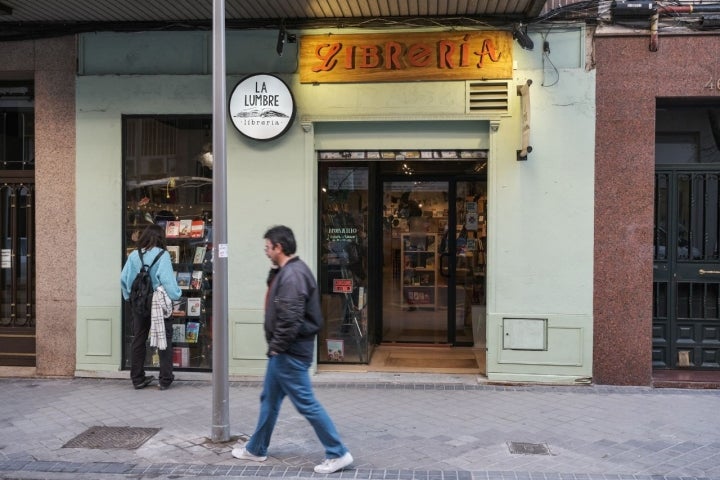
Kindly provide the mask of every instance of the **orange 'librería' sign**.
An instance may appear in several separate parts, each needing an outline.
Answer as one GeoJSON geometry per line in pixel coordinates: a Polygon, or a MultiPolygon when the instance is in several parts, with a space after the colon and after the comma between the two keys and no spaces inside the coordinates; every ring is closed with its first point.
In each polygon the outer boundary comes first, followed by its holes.
{"type": "Polygon", "coordinates": [[[512,38],[510,33],[505,31],[467,31],[459,32],[406,33],[399,32],[384,34],[354,35],[317,35],[303,36],[300,40],[300,83],[336,83],[438,80],[498,79],[512,77],[512,38]]]}

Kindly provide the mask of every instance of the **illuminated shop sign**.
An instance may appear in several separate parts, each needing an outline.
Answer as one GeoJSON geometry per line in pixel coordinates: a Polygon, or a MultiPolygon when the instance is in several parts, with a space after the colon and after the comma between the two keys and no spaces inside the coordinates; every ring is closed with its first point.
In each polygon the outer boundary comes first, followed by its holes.
{"type": "Polygon", "coordinates": [[[355,35],[313,35],[300,37],[300,83],[335,83],[437,80],[502,79],[512,78],[512,37],[509,31],[466,31],[461,32],[406,33],[400,32],[385,34],[355,35]]]}
{"type": "Polygon", "coordinates": [[[269,74],[258,74],[246,77],[237,84],[231,95],[229,105],[229,113],[233,123],[240,133],[250,138],[258,140],[270,140],[278,137],[285,133],[292,124],[295,114],[295,103],[291,92],[287,85],[279,78],[269,74]]]}

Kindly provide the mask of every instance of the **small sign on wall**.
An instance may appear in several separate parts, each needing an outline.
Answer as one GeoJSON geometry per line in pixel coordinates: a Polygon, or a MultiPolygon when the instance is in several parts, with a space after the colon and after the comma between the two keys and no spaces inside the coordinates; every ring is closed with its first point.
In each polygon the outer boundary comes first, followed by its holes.
{"type": "Polygon", "coordinates": [[[289,88],[280,78],[266,74],[260,74],[247,76],[237,84],[231,95],[229,105],[229,114],[234,125],[239,132],[248,137],[257,140],[271,140],[280,136],[287,132],[293,122],[296,112],[294,99],[289,88]]]}

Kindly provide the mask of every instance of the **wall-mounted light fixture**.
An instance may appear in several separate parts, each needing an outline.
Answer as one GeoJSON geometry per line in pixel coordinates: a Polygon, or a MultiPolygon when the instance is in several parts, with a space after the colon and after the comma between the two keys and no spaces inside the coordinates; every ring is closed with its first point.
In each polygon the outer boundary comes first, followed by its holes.
{"type": "Polygon", "coordinates": [[[521,23],[518,23],[513,25],[512,33],[513,37],[523,49],[530,50],[534,49],[534,43],[527,33],[527,27],[521,23]]]}
{"type": "Polygon", "coordinates": [[[283,56],[284,47],[285,43],[296,43],[296,35],[287,33],[284,24],[284,20],[282,20],[280,26],[278,34],[278,38],[276,47],[276,51],[279,56],[283,56]]]}

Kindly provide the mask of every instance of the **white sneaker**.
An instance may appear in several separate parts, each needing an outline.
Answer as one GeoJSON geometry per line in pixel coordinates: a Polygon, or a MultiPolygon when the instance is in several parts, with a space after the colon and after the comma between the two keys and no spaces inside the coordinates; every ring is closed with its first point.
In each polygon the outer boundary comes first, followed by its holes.
{"type": "Polygon", "coordinates": [[[336,458],[329,459],[325,459],[322,464],[318,465],[313,468],[316,473],[326,474],[330,474],[342,469],[352,464],[354,460],[350,452],[346,452],[343,456],[336,458]]]}
{"type": "Polygon", "coordinates": [[[237,459],[253,461],[258,462],[262,462],[266,460],[268,456],[256,456],[249,452],[243,447],[238,447],[233,449],[231,453],[233,457],[237,458],[237,459]]]}

